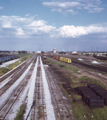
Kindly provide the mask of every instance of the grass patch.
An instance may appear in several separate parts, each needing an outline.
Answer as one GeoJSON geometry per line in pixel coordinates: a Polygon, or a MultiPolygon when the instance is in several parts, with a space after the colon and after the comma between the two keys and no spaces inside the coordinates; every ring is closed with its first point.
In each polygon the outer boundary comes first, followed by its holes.
{"type": "Polygon", "coordinates": [[[81,83],[85,83],[90,84],[88,83],[100,85],[101,87],[106,88],[102,83],[97,80],[93,78],[91,78],[87,76],[82,76],[84,77],[78,78],[78,81],[81,83]]]}
{"type": "Polygon", "coordinates": [[[77,120],[107,120],[107,108],[105,105],[104,108],[100,108],[92,109],[87,106],[88,105],[84,105],[81,103],[82,104],[78,103],[73,103],[73,111],[74,115],[77,120]]]}
{"type": "Polygon", "coordinates": [[[107,120],[107,107],[103,107],[105,108],[99,108],[91,110],[93,111],[93,115],[96,119],[97,120],[107,120]]]}
{"type": "Polygon", "coordinates": [[[66,98],[70,98],[69,95],[65,89],[62,85],[62,83],[60,86],[64,93],[66,98]]]}
{"type": "Polygon", "coordinates": [[[31,56],[35,55],[33,54],[18,54],[15,56],[20,57],[31,56]]]}
{"type": "Polygon", "coordinates": [[[57,65],[62,65],[62,62],[57,60],[53,60],[53,63],[57,65]]]}
{"type": "Polygon", "coordinates": [[[71,70],[75,73],[82,74],[78,72],[79,70],[70,66],[66,65],[68,64],[60,61],[54,60],[53,59],[53,63],[60,66],[60,65],[64,65],[64,67],[63,68],[67,70],[71,70]]]}
{"type": "Polygon", "coordinates": [[[49,62],[45,63],[49,66],[53,65],[49,62]]]}
{"type": "Polygon", "coordinates": [[[42,118],[43,116],[43,109],[40,105],[38,108],[38,119],[42,118]]]}
{"type": "Polygon", "coordinates": [[[13,69],[20,64],[31,57],[33,55],[27,55],[25,56],[24,56],[18,61],[14,63],[7,66],[9,69],[9,70],[13,69]]]}
{"type": "MultiPolygon", "coordinates": [[[[77,120],[107,120],[107,107],[105,106],[102,108],[95,108],[93,109],[89,107],[86,103],[81,100],[81,96],[77,94],[75,94],[74,93],[73,98],[77,100],[80,100],[74,103],[72,103],[73,105],[73,111],[74,115],[77,120]]],[[[80,86],[84,86],[84,84],[90,84],[88,83],[100,85],[101,87],[105,88],[105,87],[102,83],[95,79],[91,78],[87,76],[83,76],[83,77],[77,79],[78,81],[77,87],[78,85],[80,86]]],[[[74,82],[73,86],[76,85],[74,82]]]]}
{"type": "MultiPolygon", "coordinates": [[[[62,90],[63,90],[64,93],[66,98],[67,98],[71,101],[72,105],[72,109],[75,117],[75,120],[107,120],[107,107],[105,106],[102,108],[97,108],[93,109],[88,106],[83,100],[82,102],[82,98],[81,96],[77,94],[78,93],[74,91],[73,88],[80,86],[84,86],[88,84],[95,84],[99,85],[104,88],[106,87],[101,83],[101,82],[96,79],[90,78],[92,77],[84,76],[79,78],[75,76],[72,73],[70,76],[71,82],[67,82],[69,83],[68,84],[70,83],[70,85],[72,89],[72,91],[68,94],[67,90],[64,88],[62,84],[63,84],[63,83],[60,85],[62,90]],[[71,97],[69,96],[70,94],[71,96],[71,97]]],[[[72,68],[72,66],[70,66],[67,64],[60,61],[53,60],[53,63],[57,65],[63,65],[65,66],[61,68],[63,69],[70,70],[74,71],[71,73],[75,72],[78,73],[78,69],[72,68]]],[[[65,83],[67,83],[66,80],[65,83]]]]}
{"type": "Polygon", "coordinates": [[[21,62],[23,62],[34,55],[31,54],[29,55],[24,56],[21,58],[21,62]]]}
{"type": "Polygon", "coordinates": [[[79,81],[77,80],[71,78],[73,77],[70,77],[73,83],[79,83],[79,81]]]}
{"type": "Polygon", "coordinates": [[[12,70],[13,69],[21,63],[21,61],[16,61],[16,62],[11,64],[7,66],[9,70],[12,70]]]}
{"type": "MultiPolygon", "coordinates": [[[[82,104],[75,104],[77,103],[73,104],[73,108],[72,106],[73,110],[73,112],[76,119],[79,120],[83,120],[84,115],[86,114],[86,110],[82,104]]],[[[90,118],[90,120],[91,120],[91,119],[90,118]]]]}
{"type": "Polygon", "coordinates": [[[73,94],[73,98],[76,100],[81,100],[82,99],[81,95],[79,95],[75,94],[74,96],[73,94]]]}
{"type": "Polygon", "coordinates": [[[53,64],[48,60],[50,59],[46,59],[42,61],[45,63],[43,64],[48,64],[46,65],[50,66],[53,64]]]}
{"type": "Polygon", "coordinates": [[[7,68],[4,67],[2,68],[0,68],[0,76],[1,76],[9,71],[10,70],[6,67],[7,68]]]}
{"type": "Polygon", "coordinates": [[[14,69],[14,68],[26,60],[32,56],[33,55],[25,55],[27,56],[23,56],[19,61],[15,61],[17,62],[11,64],[6,67],[0,68],[0,76],[1,76],[6,73],[10,70],[14,69]]]}
{"type": "Polygon", "coordinates": [[[77,88],[75,87],[85,86],[85,84],[83,83],[78,83],[76,84],[75,82],[74,84],[70,84],[71,88],[77,88]]]}
{"type": "Polygon", "coordinates": [[[20,108],[20,109],[17,114],[14,120],[23,120],[23,116],[25,112],[25,105],[21,105],[20,108]]]}
{"type": "Polygon", "coordinates": [[[64,67],[66,70],[71,70],[75,73],[78,73],[79,70],[75,68],[71,67],[67,65],[64,67]]]}

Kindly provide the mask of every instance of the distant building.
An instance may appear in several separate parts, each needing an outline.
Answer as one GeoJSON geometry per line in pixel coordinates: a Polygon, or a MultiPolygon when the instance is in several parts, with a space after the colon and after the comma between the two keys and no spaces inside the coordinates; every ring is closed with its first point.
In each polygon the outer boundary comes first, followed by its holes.
{"type": "Polygon", "coordinates": [[[53,53],[56,53],[56,48],[54,48],[53,51],[53,53]]]}
{"type": "Polygon", "coordinates": [[[37,51],[38,54],[41,54],[41,51],[37,51]]]}
{"type": "Polygon", "coordinates": [[[1,54],[6,54],[10,53],[10,51],[0,51],[1,54]]]}
{"type": "Polygon", "coordinates": [[[62,51],[60,52],[58,53],[60,54],[66,54],[66,52],[62,51]]]}
{"type": "Polygon", "coordinates": [[[74,51],[70,54],[75,55],[80,55],[75,51],[74,51]]]}

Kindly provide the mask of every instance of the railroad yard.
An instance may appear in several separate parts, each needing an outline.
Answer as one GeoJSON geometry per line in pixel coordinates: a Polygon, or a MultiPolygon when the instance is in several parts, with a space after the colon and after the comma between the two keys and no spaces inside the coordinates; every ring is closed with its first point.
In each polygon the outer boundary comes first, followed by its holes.
{"type": "MultiPolygon", "coordinates": [[[[103,89],[104,89],[106,94],[107,86],[107,61],[99,60],[93,57],[81,56],[65,56],[63,55],[62,57],[70,58],[71,59],[71,63],[67,63],[56,59],[54,59],[53,55],[51,55],[43,56],[39,54],[36,54],[31,57],[23,62],[13,69],[1,76],[0,77],[0,120],[106,120],[107,116],[106,112],[107,110],[107,106],[103,102],[107,100],[106,98],[107,94],[102,98],[101,99],[102,104],[98,106],[94,106],[95,104],[92,106],[88,105],[84,100],[83,102],[83,96],[79,94],[76,90],[76,89],[81,87],[85,87],[90,84],[90,85],[95,84],[99,86],[103,89]],[[83,63],[87,63],[88,64],[83,64],[83,63]]],[[[93,100],[95,101],[97,97],[93,100]]],[[[88,100],[92,100],[91,98],[88,100]]]]}

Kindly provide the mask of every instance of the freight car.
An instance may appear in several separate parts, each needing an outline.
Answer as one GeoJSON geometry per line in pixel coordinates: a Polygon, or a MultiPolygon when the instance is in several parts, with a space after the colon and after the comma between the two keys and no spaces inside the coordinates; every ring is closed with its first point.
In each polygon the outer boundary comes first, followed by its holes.
{"type": "Polygon", "coordinates": [[[101,60],[107,60],[107,56],[103,56],[93,55],[93,57],[94,57],[101,60]]]}
{"type": "Polygon", "coordinates": [[[107,66],[105,65],[98,64],[94,64],[82,61],[76,60],[77,59],[72,59],[72,62],[74,65],[77,64],[90,68],[100,71],[107,72],[107,66]]]}
{"type": "Polygon", "coordinates": [[[67,63],[71,63],[71,59],[69,58],[62,57],[58,56],[54,56],[53,58],[67,63]]]}
{"type": "Polygon", "coordinates": [[[106,90],[98,85],[96,84],[87,84],[87,86],[83,87],[85,86],[81,87],[76,87],[75,90],[82,96],[82,100],[85,102],[86,102],[87,105],[92,108],[100,107],[104,107],[105,104],[107,107],[107,90],[106,90]]]}
{"type": "Polygon", "coordinates": [[[2,64],[2,63],[16,58],[16,55],[0,55],[0,64],[2,64]]]}

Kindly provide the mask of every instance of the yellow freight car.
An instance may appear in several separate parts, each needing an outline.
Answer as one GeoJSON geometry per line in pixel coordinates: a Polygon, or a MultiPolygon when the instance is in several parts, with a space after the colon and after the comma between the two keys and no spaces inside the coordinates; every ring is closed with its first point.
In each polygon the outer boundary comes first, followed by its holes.
{"type": "Polygon", "coordinates": [[[60,61],[63,61],[63,57],[60,57],[60,61]]]}
{"type": "Polygon", "coordinates": [[[67,63],[71,63],[71,59],[69,58],[68,57],[67,63]]]}
{"type": "Polygon", "coordinates": [[[54,56],[53,58],[67,63],[71,63],[72,62],[70,58],[66,58],[57,56],[54,56]]]}

